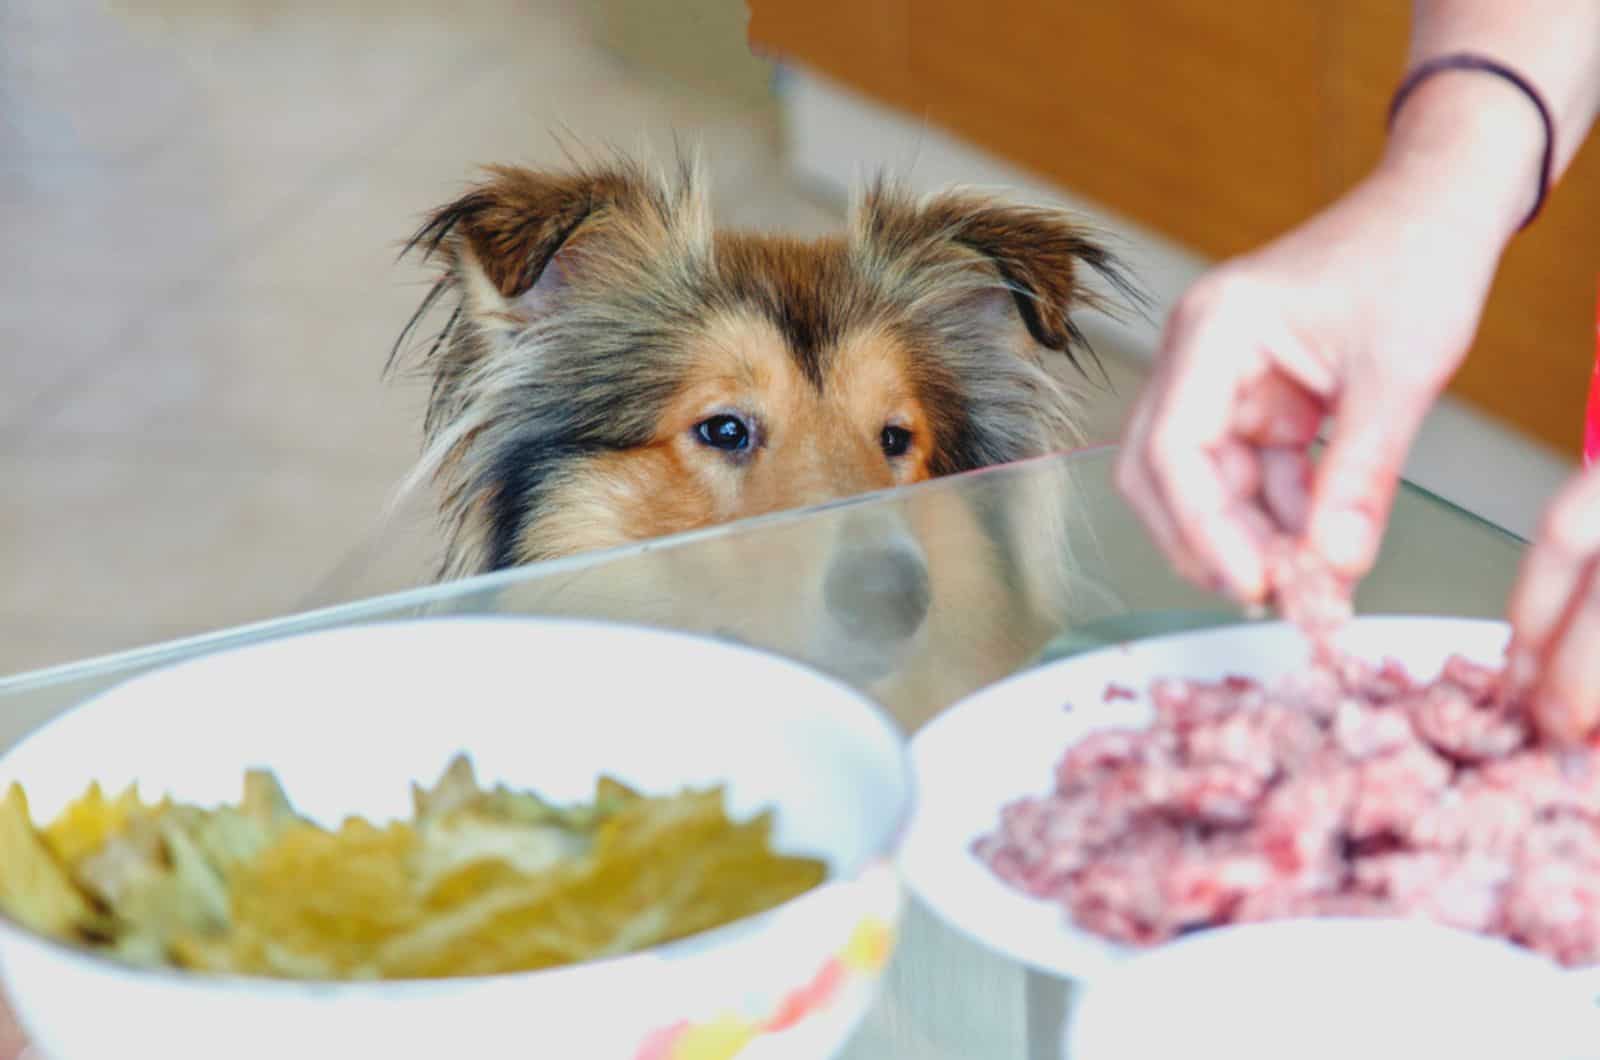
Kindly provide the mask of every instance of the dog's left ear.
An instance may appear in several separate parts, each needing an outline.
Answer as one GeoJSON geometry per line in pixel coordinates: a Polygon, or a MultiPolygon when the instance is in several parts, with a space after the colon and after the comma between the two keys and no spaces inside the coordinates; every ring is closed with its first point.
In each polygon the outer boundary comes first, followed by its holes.
{"type": "Polygon", "coordinates": [[[1086,284],[1086,270],[1101,277],[1112,294],[1140,307],[1146,301],[1111,252],[1079,220],[1064,211],[1006,203],[974,193],[951,191],[920,202],[880,180],[860,200],[853,219],[853,235],[859,247],[868,248],[880,265],[924,295],[937,294],[940,288],[1007,292],[1030,336],[1040,347],[1065,354],[1080,370],[1079,353],[1088,347],[1072,313],[1083,308],[1115,312],[1114,299],[1086,284]],[[963,270],[959,263],[963,257],[970,268],[963,270]]]}

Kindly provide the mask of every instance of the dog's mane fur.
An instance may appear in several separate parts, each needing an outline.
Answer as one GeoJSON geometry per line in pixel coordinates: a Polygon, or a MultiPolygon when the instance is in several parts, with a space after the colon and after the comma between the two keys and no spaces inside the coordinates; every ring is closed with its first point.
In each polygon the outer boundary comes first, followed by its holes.
{"type": "Polygon", "coordinates": [[[1140,296],[1112,255],[1075,219],[1055,210],[1004,203],[976,193],[952,190],[920,201],[881,177],[854,197],[845,234],[813,241],[714,230],[703,175],[691,161],[662,172],[622,159],[552,173],[495,166],[484,181],[430,216],[406,246],[441,273],[395,345],[398,355],[434,308],[448,307],[448,318],[414,363],[431,384],[424,425],[425,449],[407,487],[434,480],[449,535],[443,574],[457,576],[519,563],[518,535],[577,460],[645,445],[681,379],[685,341],[710,317],[737,312],[758,314],[780,330],[805,377],[819,384],[840,337],[858,329],[883,328],[916,352],[910,372],[933,422],[932,473],[942,475],[1037,455],[1073,444],[1073,398],[1045,369],[1043,351],[1061,353],[1085,374],[1094,357],[1071,314],[1082,307],[1110,309],[1083,281],[1085,267],[1104,278],[1115,292],[1138,303],[1140,296]],[[1019,316],[1037,350],[1023,353],[1003,338],[1019,316]]]}

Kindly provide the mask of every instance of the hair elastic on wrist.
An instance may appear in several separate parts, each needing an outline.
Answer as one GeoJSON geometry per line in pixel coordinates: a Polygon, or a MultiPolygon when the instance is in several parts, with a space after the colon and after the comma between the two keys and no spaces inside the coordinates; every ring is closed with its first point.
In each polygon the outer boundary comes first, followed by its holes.
{"type": "Polygon", "coordinates": [[[1531,224],[1541,211],[1549,190],[1553,163],[1554,123],[1547,105],[1539,92],[1528,80],[1511,68],[1490,58],[1469,53],[1452,53],[1430,59],[1420,64],[1409,73],[1394,94],[1389,109],[1387,122],[1391,128],[1396,116],[1409,95],[1425,80],[1436,73],[1453,70],[1481,71],[1500,77],[1522,92],[1535,106],[1542,122],[1545,134],[1536,201],[1519,229],[1531,224]]]}

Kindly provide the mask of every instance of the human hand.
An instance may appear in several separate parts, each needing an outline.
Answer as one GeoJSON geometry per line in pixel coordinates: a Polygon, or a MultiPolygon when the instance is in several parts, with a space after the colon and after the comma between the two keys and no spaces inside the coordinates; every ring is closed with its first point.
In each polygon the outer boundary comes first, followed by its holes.
{"type": "Polygon", "coordinates": [[[1372,565],[1407,451],[1429,408],[1470,346],[1509,228],[1502,219],[1458,201],[1400,165],[1381,170],[1315,219],[1264,248],[1212,270],[1183,297],[1168,322],[1155,371],[1132,415],[1117,469],[1118,485],[1180,573],[1197,583],[1257,603],[1269,594],[1268,550],[1277,534],[1301,538],[1344,580],[1360,578],[1372,565]],[[1326,452],[1314,469],[1308,450],[1327,416],[1334,418],[1326,452]]]}
{"type": "Polygon", "coordinates": [[[1507,668],[1508,695],[1528,707],[1542,736],[1558,742],[1575,743],[1590,735],[1600,721],[1600,567],[1600,468],[1590,468],[1566,486],[1547,510],[1511,597],[1509,615],[1513,633],[1507,668]]]}
{"type": "Polygon", "coordinates": [[[20,1060],[25,1055],[26,1041],[5,1003],[4,998],[0,996],[0,1060],[20,1060]]]}

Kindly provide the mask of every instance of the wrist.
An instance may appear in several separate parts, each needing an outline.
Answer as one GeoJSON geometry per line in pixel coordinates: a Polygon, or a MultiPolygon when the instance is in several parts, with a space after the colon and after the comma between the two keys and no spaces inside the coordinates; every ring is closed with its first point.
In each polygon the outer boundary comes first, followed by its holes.
{"type": "Polygon", "coordinates": [[[1524,223],[1539,194],[1545,131],[1537,108],[1517,88],[1500,78],[1477,71],[1438,72],[1417,85],[1397,114],[1374,179],[1395,194],[1405,196],[1418,217],[1432,217],[1467,236],[1491,244],[1497,254],[1524,223]]]}

